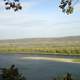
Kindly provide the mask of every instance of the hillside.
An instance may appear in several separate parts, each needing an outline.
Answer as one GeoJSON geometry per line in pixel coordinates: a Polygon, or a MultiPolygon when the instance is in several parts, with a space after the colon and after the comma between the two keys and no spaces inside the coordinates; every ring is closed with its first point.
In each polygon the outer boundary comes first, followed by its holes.
{"type": "Polygon", "coordinates": [[[17,52],[24,53],[22,52],[27,53],[46,53],[44,54],[48,53],[52,53],[50,54],[55,53],[60,53],[75,54],[80,54],[80,36],[72,36],[70,37],[55,38],[31,38],[19,39],[5,40],[0,40],[0,52],[17,52]]]}

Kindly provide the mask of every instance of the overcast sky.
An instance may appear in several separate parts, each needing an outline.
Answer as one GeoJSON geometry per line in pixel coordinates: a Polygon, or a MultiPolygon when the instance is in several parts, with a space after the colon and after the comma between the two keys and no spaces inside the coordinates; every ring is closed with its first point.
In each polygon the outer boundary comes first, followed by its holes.
{"type": "Polygon", "coordinates": [[[4,6],[2,1],[1,0],[0,7],[1,7],[0,10],[0,39],[8,39],[21,38],[25,38],[42,37],[56,37],[71,36],[80,35],[80,3],[74,6],[75,10],[73,14],[71,15],[67,15],[61,12],[61,11],[58,6],[60,0],[23,0],[22,3],[23,9],[21,11],[15,12],[11,10],[10,11],[6,11],[3,7],[4,6]]]}

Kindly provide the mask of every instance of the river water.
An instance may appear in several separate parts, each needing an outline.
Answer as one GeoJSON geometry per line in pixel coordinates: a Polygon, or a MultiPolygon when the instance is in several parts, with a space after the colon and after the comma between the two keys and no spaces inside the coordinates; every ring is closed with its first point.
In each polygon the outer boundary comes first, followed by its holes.
{"type": "Polygon", "coordinates": [[[63,56],[49,55],[32,55],[18,54],[0,54],[0,68],[8,67],[13,64],[17,65],[15,66],[19,68],[20,73],[23,73],[27,79],[28,80],[53,80],[51,79],[57,75],[62,75],[66,73],[67,72],[73,73],[71,74],[77,77],[77,79],[75,80],[80,80],[79,76],[80,74],[80,63],[73,63],[59,62],[44,60],[39,60],[25,59],[20,59],[23,57],[58,57],[73,58],[80,58],[80,56],[75,56],[77,57],[71,56],[63,56]]]}

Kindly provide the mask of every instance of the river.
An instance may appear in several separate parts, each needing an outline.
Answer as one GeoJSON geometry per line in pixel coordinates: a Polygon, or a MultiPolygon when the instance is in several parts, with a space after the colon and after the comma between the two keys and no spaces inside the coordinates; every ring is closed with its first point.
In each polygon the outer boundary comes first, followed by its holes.
{"type": "Polygon", "coordinates": [[[77,79],[75,80],[80,80],[79,76],[80,72],[80,63],[72,63],[60,62],[56,61],[42,60],[38,60],[26,59],[22,59],[20,58],[27,57],[52,57],[50,58],[54,57],[52,58],[56,57],[60,57],[71,58],[80,58],[80,56],[62,56],[58,55],[60,56],[54,55],[33,55],[19,54],[0,54],[0,68],[7,67],[8,67],[13,64],[17,65],[15,66],[19,68],[20,72],[24,74],[27,79],[28,80],[50,80],[57,75],[62,75],[66,73],[67,72],[73,73],[71,74],[77,77],[77,79]]]}

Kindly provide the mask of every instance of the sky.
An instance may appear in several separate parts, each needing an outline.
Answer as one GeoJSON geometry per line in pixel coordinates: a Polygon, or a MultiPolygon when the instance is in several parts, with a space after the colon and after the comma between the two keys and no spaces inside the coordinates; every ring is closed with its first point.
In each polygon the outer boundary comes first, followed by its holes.
{"type": "Polygon", "coordinates": [[[0,39],[8,39],[25,38],[36,38],[40,37],[38,38],[49,37],[57,37],[74,36],[79,36],[80,34],[80,2],[75,5],[74,6],[74,13],[70,15],[67,15],[60,10],[58,6],[59,6],[60,0],[21,0],[21,1],[23,8],[21,11],[15,12],[12,10],[6,11],[3,6],[5,5],[3,4],[2,0],[0,0],[1,4],[0,2],[0,39]]]}

